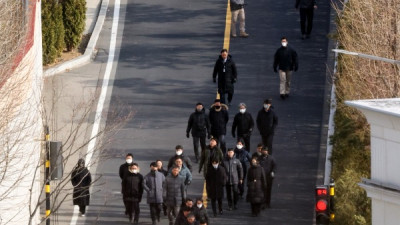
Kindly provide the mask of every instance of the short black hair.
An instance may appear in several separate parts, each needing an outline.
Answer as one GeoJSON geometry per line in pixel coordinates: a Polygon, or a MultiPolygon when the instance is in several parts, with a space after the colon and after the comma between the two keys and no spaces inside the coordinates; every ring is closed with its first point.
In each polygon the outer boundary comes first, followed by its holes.
{"type": "Polygon", "coordinates": [[[131,156],[133,159],[133,154],[132,153],[128,153],[126,156],[126,157],[131,156]]]}
{"type": "Polygon", "coordinates": [[[194,201],[190,198],[186,198],[185,201],[185,202],[189,202],[192,201],[192,202],[194,201]]]}
{"type": "Polygon", "coordinates": [[[263,144],[261,143],[260,142],[257,146],[257,148],[262,147],[263,147],[263,144]]]}
{"type": "Polygon", "coordinates": [[[200,220],[200,225],[203,224],[207,224],[207,221],[203,219],[200,220]]]}
{"type": "Polygon", "coordinates": [[[266,104],[272,104],[272,99],[268,98],[270,99],[265,99],[264,102],[266,104]]]}
{"type": "Polygon", "coordinates": [[[227,152],[228,151],[229,152],[230,151],[234,151],[234,149],[232,148],[228,148],[227,152]]]}
{"type": "Polygon", "coordinates": [[[187,216],[187,218],[193,218],[194,217],[195,219],[195,214],[193,213],[189,213],[187,216]]]}
{"type": "Polygon", "coordinates": [[[203,202],[203,199],[202,198],[198,198],[197,197],[196,202],[199,201],[203,202]]]}
{"type": "Polygon", "coordinates": [[[189,207],[187,207],[186,205],[182,207],[182,211],[186,211],[186,212],[190,211],[191,213],[192,209],[189,207]]]}
{"type": "Polygon", "coordinates": [[[138,164],[136,163],[132,163],[131,166],[137,166],[138,168],[138,164]]]}
{"type": "Polygon", "coordinates": [[[281,39],[281,41],[285,39],[285,40],[289,40],[284,36],[282,36],[281,39]]]}
{"type": "Polygon", "coordinates": [[[181,145],[176,145],[175,149],[177,150],[178,149],[182,149],[183,151],[183,146],[181,145]]]}
{"type": "Polygon", "coordinates": [[[155,162],[151,162],[150,165],[150,167],[157,167],[157,163],[155,162]]]}
{"type": "Polygon", "coordinates": [[[222,49],[220,53],[227,52],[228,52],[228,50],[224,48],[225,49],[222,49]]]}
{"type": "Polygon", "coordinates": [[[179,167],[175,165],[173,165],[171,170],[178,169],[179,169],[179,167]]]}

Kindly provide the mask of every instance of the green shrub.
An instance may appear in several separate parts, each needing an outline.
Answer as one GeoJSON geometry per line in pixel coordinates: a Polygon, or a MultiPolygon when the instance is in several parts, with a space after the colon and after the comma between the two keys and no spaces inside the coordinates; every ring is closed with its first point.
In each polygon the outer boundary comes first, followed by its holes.
{"type": "Polygon", "coordinates": [[[43,56],[43,64],[46,65],[54,62],[56,58],[60,56],[64,48],[64,27],[62,17],[62,6],[53,0],[42,0],[42,34],[43,56]]]}
{"type": "Polygon", "coordinates": [[[68,51],[70,51],[79,45],[85,26],[86,12],[86,0],[62,0],[63,10],[63,19],[65,30],[65,45],[68,51]]]}

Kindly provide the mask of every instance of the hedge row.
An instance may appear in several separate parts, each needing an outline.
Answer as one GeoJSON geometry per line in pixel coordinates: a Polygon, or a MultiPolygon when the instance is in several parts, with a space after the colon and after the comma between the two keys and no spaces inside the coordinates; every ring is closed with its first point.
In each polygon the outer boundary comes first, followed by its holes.
{"type": "Polygon", "coordinates": [[[86,0],[42,0],[42,26],[43,60],[43,64],[46,65],[55,62],[56,58],[60,57],[63,50],[70,51],[79,45],[85,27],[86,11],[86,0]]]}

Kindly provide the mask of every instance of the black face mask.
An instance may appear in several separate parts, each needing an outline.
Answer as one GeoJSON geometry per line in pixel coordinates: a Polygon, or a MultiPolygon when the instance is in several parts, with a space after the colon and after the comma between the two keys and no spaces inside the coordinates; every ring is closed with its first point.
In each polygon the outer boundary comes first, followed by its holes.
{"type": "Polygon", "coordinates": [[[220,109],[222,107],[220,106],[215,106],[215,109],[220,109]]]}

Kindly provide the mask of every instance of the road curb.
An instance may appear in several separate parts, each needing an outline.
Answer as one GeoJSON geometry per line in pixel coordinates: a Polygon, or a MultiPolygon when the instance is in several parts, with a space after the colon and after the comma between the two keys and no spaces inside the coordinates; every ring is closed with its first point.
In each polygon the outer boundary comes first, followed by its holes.
{"type": "Polygon", "coordinates": [[[95,48],[98,39],[103,26],[109,4],[109,0],[101,0],[101,6],[98,15],[96,23],[89,41],[84,54],[74,59],[65,62],[56,66],[52,67],[48,69],[43,72],[43,76],[46,77],[52,76],[65,71],[84,65],[90,62],[95,56],[97,52],[95,48]]]}

